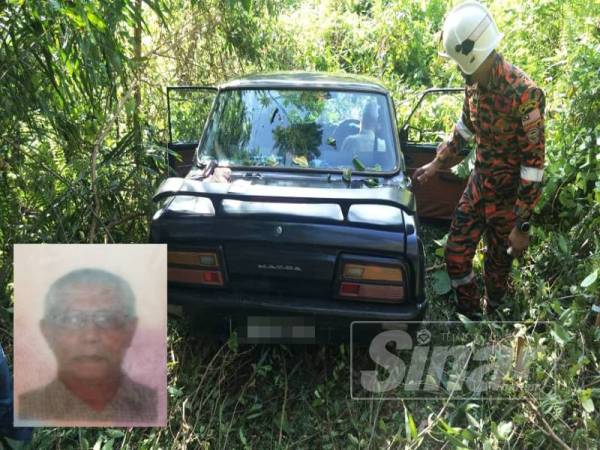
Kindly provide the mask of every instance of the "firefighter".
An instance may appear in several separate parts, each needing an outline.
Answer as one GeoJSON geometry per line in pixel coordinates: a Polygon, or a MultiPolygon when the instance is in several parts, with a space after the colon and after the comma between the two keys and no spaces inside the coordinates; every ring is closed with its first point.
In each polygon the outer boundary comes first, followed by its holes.
{"type": "Polygon", "coordinates": [[[506,293],[512,258],[520,256],[528,246],[531,213],[540,195],[544,163],[544,93],[522,70],[507,62],[495,51],[502,37],[487,7],[475,1],[467,1],[454,8],[445,19],[442,37],[445,54],[456,62],[466,84],[462,114],[455,126],[451,138],[439,145],[433,161],[417,169],[413,176],[417,183],[425,183],[441,169],[446,169],[460,162],[459,148],[472,139],[476,144],[475,166],[453,216],[445,251],[447,270],[457,297],[457,311],[475,317],[481,310],[481,297],[472,268],[472,262],[479,240],[483,235],[487,248],[484,265],[484,307],[492,309],[500,305],[506,293]]]}

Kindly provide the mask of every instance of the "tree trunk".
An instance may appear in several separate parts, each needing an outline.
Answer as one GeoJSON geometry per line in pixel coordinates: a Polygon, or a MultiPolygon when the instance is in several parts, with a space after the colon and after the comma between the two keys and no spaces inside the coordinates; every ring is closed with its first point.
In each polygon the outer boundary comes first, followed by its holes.
{"type": "Polygon", "coordinates": [[[140,167],[143,155],[143,129],[140,117],[142,99],[141,86],[141,66],[142,44],[142,0],[135,0],[135,6],[137,14],[137,19],[134,31],[134,78],[136,83],[134,95],[135,107],[133,115],[133,124],[135,132],[134,145],[135,143],[135,162],[137,167],[140,167]]]}

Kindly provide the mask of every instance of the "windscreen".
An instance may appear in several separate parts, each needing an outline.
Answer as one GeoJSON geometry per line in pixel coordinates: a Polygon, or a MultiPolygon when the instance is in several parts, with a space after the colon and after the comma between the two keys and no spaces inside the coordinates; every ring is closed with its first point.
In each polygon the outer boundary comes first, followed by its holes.
{"type": "Polygon", "coordinates": [[[222,91],[218,96],[199,149],[199,161],[215,159],[222,165],[260,167],[343,169],[351,168],[356,171],[391,171],[396,167],[397,159],[390,112],[385,95],[373,93],[320,90],[276,90],[239,89],[222,91]]]}

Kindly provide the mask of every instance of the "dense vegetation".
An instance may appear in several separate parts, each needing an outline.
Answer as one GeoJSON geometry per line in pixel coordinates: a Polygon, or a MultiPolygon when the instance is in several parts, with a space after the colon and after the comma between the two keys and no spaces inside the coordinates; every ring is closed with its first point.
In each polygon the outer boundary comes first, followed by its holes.
{"type": "MultiPolygon", "coordinates": [[[[380,78],[394,93],[399,117],[405,116],[418,92],[429,86],[460,85],[460,76],[453,66],[437,57],[439,30],[452,1],[438,0],[303,0],[112,0],[11,0],[0,2],[0,327],[2,345],[10,350],[12,311],[12,244],[24,242],[145,242],[152,209],[150,195],[165,172],[165,86],[169,84],[212,84],[240,74],[264,70],[310,69],[367,74],[380,78]]],[[[523,261],[515,263],[513,304],[500,315],[511,320],[537,319],[555,321],[545,337],[547,368],[559,360],[554,382],[541,397],[522,402],[452,402],[448,405],[413,402],[351,402],[347,390],[347,347],[293,350],[284,347],[238,350],[234,341],[221,348],[194,335],[188,323],[169,322],[169,427],[155,430],[42,430],[35,432],[33,448],[319,448],[398,446],[440,448],[446,441],[451,448],[597,448],[600,441],[600,360],[600,329],[593,326],[591,307],[600,297],[600,120],[600,3],[587,0],[507,0],[488,3],[504,36],[500,49],[507,59],[526,70],[547,93],[547,157],[544,194],[537,209],[531,248],[523,261]]],[[[442,293],[447,289],[442,274],[431,271],[430,319],[456,318],[442,293]]],[[[442,263],[433,238],[442,238],[446,230],[432,227],[427,234],[431,265],[442,263]]]]}

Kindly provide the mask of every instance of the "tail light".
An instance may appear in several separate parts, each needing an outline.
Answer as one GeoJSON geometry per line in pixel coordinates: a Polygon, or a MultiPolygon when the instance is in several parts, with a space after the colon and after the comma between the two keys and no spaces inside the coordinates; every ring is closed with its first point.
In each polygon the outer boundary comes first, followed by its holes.
{"type": "Polygon", "coordinates": [[[395,303],[401,303],[405,298],[406,294],[404,284],[404,269],[400,266],[372,264],[350,263],[344,263],[342,268],[341,277],[338,294],[339,298],[369,301],[375,301],[395,303]]]}
{"type": "Polygon", "coordinates": [[[224,277],[218,253],[214,252],[171,251],[168,251],[168,281],[214,286],[223,286],[224,282],[224,277]]]}
{"type": "Polygon", "coordinates": [[[368,281],[374,281],[403,282],[403,270],[399,267],[382,266],[372,265],[364,265],[348,263],[344,265],[343,277],[346,278],[368,281]]]}

